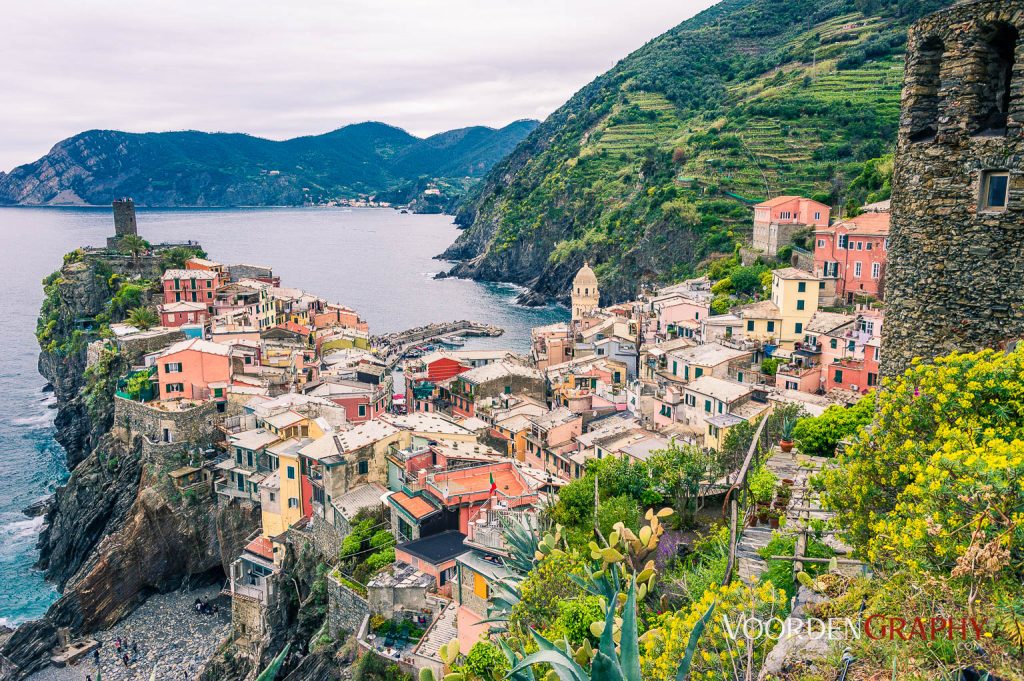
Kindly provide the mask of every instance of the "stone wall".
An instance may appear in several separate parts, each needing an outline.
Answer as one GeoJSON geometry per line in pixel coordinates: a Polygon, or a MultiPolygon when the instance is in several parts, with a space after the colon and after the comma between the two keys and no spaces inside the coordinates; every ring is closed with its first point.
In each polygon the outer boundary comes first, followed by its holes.
{"type": "Polygon", "coordinates": [[[328,626],[330,634],[333,638],[337,639],[340,632],[357,632],[365,617],[369,615],[369,607],[366,599],[338,581],[334,574],[330,573],[327,580],[328,604],[328,626]]]}
{"type": "Polygon", "coordinates": [[[928,360],[954,350],[975,350],[1024,336],[1024,42],[1018,39],[1008,98],[997,92],[1009,63],[999,61],[997,45],[1024,31],[1024,0],[984,0],[956,5],[919,21],[908,34],[908,55],[893,183],[891,236],[886,286],[888,309],[883,332],[882,372],[891,376],[903,371],[915,356],[928,360]],[[1005,210],[984,210],[981,201],[986,171],[1009,171],[1009,200],[1005,210]]]}
{"type": "Polygon", "coordinates": [[[128,438],[143,436],[143,452],[151,458],[161,459],[184,452],[188,448],[206,448],[221,439],[222,435],[217,427],[221,415],[217,410],[216,404],[211,402],[200,403],[191,408],[180,411],[170,411],[159,409],[149,403],[135,402],[116,395],[113,427],[128,438]],[[169,432],[171,442],[165,442],[164,430],[169,432]]]}
{"type": "MultiPolygon", "coordinates": [[[[312,543],[319,554],[325,559],[332,560],[340,554],[342,539],[348,534],[349,529],[340,530],[330,525],[318,512],[314,512],[311,518],[311,527],[312,543]]],[[[345,520],[338,514],[339,519],[345,520]]]]}

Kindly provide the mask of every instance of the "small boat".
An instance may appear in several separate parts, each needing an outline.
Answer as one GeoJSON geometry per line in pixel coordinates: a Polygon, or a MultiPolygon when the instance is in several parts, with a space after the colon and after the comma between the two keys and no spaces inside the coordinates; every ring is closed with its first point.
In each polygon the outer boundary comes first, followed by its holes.
{"type": "Polygon", "coordinates": [[[451,347],[459,347],[463,346],[467,343],[464,337],[458,336],[453,336],[451,337],[443,338],[438,341],[440,344],[451,347]]]}

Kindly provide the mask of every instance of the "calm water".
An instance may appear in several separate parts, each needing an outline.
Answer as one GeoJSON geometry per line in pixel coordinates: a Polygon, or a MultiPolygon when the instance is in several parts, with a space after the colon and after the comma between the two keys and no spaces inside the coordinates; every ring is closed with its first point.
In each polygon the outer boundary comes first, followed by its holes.
{"type": "MultiPolygon", "coordinates": [[[[272,265],[284,285],[300,287],[357,309],[370,324],[371,332],[393,331],[434,321],[467,319],[496,324],[507,330],[502,338],[472,340],[466,347],[507,347],[523,352],[529,348],[529,328],[566,318],[566,310],[556,307],[533,309],[513,305],[518,292],[514,287],[457,280],[431,279],[445,264],[431,258],[444,250],[459,234],[448,216],[403,215],[387,209],[252,209],[139,211],[139,233],[152,242],[199,240],[213,259],[230,264],[239,262],[272,265]]],[[[57,595],[32,568],[40,519],[28,519],[19,512],[29,504],[50,494],[67,475],[62,450],[52,438],[52,396],[40,392],[44,383],[36,368],[35,322],[42,295],[40,280],[61,265],[63,254],[81,245],[101,245],[114,228],[109,209],[34,209],[0,208],[0,280],[7,292],[0,321],[0,346],[7,349],[0,371],[0,535],[0,623],[14,623],[40,615],[57,595]]]]}

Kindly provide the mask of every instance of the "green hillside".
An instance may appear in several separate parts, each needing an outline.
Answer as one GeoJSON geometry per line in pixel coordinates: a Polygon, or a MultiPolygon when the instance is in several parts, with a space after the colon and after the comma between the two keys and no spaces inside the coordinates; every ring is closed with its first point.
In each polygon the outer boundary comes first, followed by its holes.
{"type": "Polygon", "coordinates": [[[299,205],[333,198],[407,190],[421,182],[448,179],[456,194],[484,175],[537,125],[527,119],[496,129],[481,126],[452,130],[422,140],[399,128],[378,122],[355,123],[325,134],[278,141],[242,134],[189,131],[136,134],[109,130],[90,130],[57,143],[45,157],[0,175],[0,204],[109,204],[112,199],[131,195],[140,206],[167,206],[299,205]]]}
{"type": "Polygon", "coordinates": [[[750,203],[791,192],[812,196],[836,205],[878,197],[878,178],[859,179],[868,161],[891,152],[897,128],[906,27],[919,17],[948,3],[941,0],[726,0],[643,46],[575,95],[498,165],[464,206],[458,219],[469,228],[445,256],[462,261],[455,274],[527,284],[543,296],[563,296],[574,272],[585,259],[595,266],[608,301],[632,296],[639,281],[661,281],[691,274],[710,256],[731,250],[749,236],[750,203]]]}

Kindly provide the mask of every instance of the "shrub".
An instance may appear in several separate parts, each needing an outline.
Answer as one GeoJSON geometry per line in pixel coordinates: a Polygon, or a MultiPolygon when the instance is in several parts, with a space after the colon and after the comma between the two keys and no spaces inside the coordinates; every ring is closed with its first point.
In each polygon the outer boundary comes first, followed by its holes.
{"type": "Polygon", "coordinates": [[[875,392],[863,398],[853,407],[831,406],[820,416],[801,419],[794,428],[794,438],[798,448],[802,453],[813,456],[834,456],[839,442],[856,434],[858,430],[870,423],[874,415],[875,392]]]}
{"type": "Polygon", "coordinates": [[[497,646],[490,642],[481,640],[474,644],[467,656],[464,664],[456,666],[455,670],[466,674],[468,679],[476,679],[497,681],[505,678],[510,669],[508,661],[504,654],[497,646]]]}

